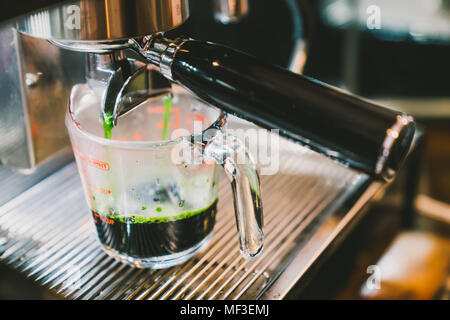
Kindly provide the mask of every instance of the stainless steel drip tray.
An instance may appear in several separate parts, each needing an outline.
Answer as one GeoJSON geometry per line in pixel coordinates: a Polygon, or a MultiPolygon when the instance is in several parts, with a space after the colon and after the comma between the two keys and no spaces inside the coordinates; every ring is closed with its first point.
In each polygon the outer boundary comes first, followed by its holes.
{"type": "Polygon", "coordinates": [[[210,245],[193,259],[181,265],[168,269],[157,270],[132,268],[114,260],[105,254],[98,243],[92,219],[83,195],[76,167],[73,162],[46,178],[0,208],[0,259],[36,282],[63,297],[74,299],[282,299],[323,251],[334,241],[341,231],[358,213],[358,209],[367,202],[380,185],[369,182],[368,177],[357,173],[306,149],[289,146],[290,152],[281,152],[279,173],[262,177],[262,190],[264,213],[265,246],[262,254],[253,261],[244,260],[239,254],[231,194],[227,180],[222,178],[217,219],[214,236],[210,245]],[[342,211],[356,192],[361,195],[342,211]]]}

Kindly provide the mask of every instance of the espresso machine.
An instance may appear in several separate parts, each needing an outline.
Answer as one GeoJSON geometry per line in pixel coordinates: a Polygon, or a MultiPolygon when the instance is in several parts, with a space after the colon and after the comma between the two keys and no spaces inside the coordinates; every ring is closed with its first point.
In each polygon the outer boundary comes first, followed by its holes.
{"type": "MultiPolygon", "coordinates": [[[[0,142],[1,163],[19,173],[1,173],[23,184],[23,190],[4,198],[0,212],[1,260],[60,295],[71,298],[219,298],[281,299],[309,272],[309,268],[334,242],[375,194],[391,182],[402,165],[413,143],[415,124],[411,116],[382,107],[316,80],[299,74],[298,55],[294,55],[288,70],[229,47],[174,34],[189,18],[188,0],[113,0],[109,1],[80,0],[76,1],[53,1],[51,6],[23,8],[3,24],[1,62],[5,71],[1,89],[9,99],[2,107],[0,127],[8,136],[0,142]],[[78,82],[86,82],[101,96],[103,118],[107,117],[115,124],[127,113],[161,88],[176,84],[202,100],[245,122],[266,129],[277,129],[282,137],[281,174],[263,178],[263,184],[272,198],[265,201],[266,247],[260,257],[253,261],[241,260],[227,245],[229,231],[226,216],[220,222],[225,240],[217,239],[211,251],[191,262],[189,267],[163,272],[152,270],[137,270],[124,266],[101,254],[94,240],[78,205],[73,208],[69,218],[57,218],[52,221],[53,238],[33,227],[48,218],[67,201],[79,202],[79,186],[64,129],[54,127],[64,124],[61,118],[70,95],[70,88],[78,82]],[[140,93],[130,98],[126,90],[137,85],[140,93]],[[60,200],[49,206],[49,198],[60,200]],[[277,203],[285,209],[277,214],[277,203]],[[67,238],[68,234],[77,235],[77,239],[67,238]],[[20,220],[26,222],[18,227],[15,223],[20,220]],[[216,258],[227,253],[227,259],[216,258]]],[[[218,1],[215,8],[215,17],[223,23],[232,23],[244,17],[251,8],[246,1],[218,1]]],[[[230,203],[224,203],[222,211],[229,211],[230,203]]]]}

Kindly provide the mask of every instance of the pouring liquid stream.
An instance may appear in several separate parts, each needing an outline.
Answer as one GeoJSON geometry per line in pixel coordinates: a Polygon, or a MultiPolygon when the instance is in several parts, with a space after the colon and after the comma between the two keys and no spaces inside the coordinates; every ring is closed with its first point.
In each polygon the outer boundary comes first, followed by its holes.
{"type": "Polygon", "coordinates": [[[162,138],[163,140],[167,140],[168,128],[171,110],[172,100],[173,99],[169,96],[168,96],[163,99],[164,103],[164,116],[163,125],[162,138]]]}
{"type": "MultiPolygon", "coordinates": [[[[167,140],[168,138],[168,131],[171,111],[172,101],[172,97],[169,95],[163,98],[164,104],[164,114],[163,123],[162,136],[162,140],[167,140]]],[[[105,114],[104,112],[102,119],[105,139],[112,139],[112,130],[114,126],[112,113],[108,112],[106,112],[105,114]]]]}

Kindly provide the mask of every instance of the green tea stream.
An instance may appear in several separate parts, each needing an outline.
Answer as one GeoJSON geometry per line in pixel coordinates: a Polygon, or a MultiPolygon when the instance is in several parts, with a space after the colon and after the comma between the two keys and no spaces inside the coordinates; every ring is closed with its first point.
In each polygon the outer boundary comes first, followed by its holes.
{"type": "Polygon", "coordinates": [[[106,139],[111,139],[112,129],[114,125],[113,122],[112,114],[108,113],[104,114],[103,115],[103,121],[104,135],[106,139]]]}
{"type": "MultiPolygon", "coordinates": [[[[171,111],[172,101],[172,97],[169,95],[163,98],[164,104],[164,114],[163,123],[162,136],[162,140],[167,140],[168,138],[168,130],[171,111]]],[[[107,140],[112,138],[112,130],[114,126],[112,114],[110,113],[104,113],[103,116],[103,122],[104,136],[107,140]]]]}

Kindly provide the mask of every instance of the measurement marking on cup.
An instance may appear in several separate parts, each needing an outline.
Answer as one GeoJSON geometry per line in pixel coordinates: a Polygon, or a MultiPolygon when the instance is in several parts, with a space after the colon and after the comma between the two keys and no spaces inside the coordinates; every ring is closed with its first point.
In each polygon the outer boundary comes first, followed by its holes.
{"type": "Polygon", "coordinates": [[[115,221],[99,214],[97,212],[93,211],[94,215],[94,219],[96,223],[97,222],[97,218],[106,223],[111,225],[114,224],[115,221]]]}
{"type": "Polygon", "coordinates": [[[104,194],[111,194],[111,190],[106,188],[96,186],[89,183],[88,186],[93,189],[104,194]]]}
{"type": "Polygon", "coordinates": [[[109,171],[110,169],[110,165],[106,162],[98,160],[92,159],[88,159],[88,164],[89,164],[94,167],[105,171],[109,171]]]}
{"type": "Polygon", "coordinates": [[[84,163],[86,163],[91,166],[98,169],[105,171],[110,171],[110,166],[108,162],[103,161],[96,159],[90,158],[81,154],[79,151],[74,148],[74,152],[75,156],[79,157],[83,162],[84,163]]]}
{"type": "MultiPolygon", "coordinates": [[[[169,128],[180,128],[181,126],[181,112],[179,108],[172,106],[170,108],[170,120],[167,124],[169,128]]],[[[149,106],[151,107],[147,107],[147,113],[152,114],[164,114],[166,110],[166,106],[149,106]]],[[[157,128],[162,129],[164,128],[164,121],[159,121],[161,122],[156,123],[157,128]]]]}

